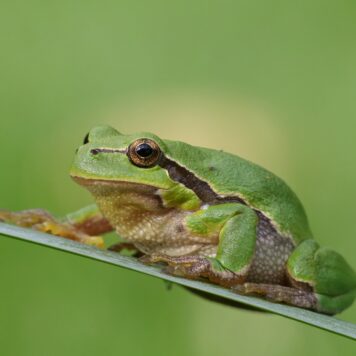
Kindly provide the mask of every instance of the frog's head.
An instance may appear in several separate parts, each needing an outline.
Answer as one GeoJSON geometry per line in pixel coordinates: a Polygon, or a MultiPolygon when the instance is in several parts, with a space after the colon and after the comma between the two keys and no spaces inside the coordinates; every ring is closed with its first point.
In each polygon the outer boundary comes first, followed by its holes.
{"type": "Polygon", "coordinates": [[[142,184],[157,188],[169,189],[174,183],[167,174],[166,169],[162,168],[160,164],[165,156],[166,147],[164,141],[152,133],[143,132],[130,135],[125,135],[108,126],[99,126],[94,128],[85,136],[83,145],[78,148],[70,173],[73,178],[80,183],[87,185],[96,182],[97,184],[101,182],[111,183],[118,182],[142,184]]]}

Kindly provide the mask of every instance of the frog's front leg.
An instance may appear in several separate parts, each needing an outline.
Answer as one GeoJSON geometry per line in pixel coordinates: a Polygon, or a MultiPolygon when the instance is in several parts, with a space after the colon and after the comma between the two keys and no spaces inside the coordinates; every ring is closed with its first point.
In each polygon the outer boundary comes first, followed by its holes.
{"type": "Polygon", "coordinates": [[[162,254],[153,254],[151,255],[145,255],[139,259],[140,261],[147,264],[158,263],[165,262],[168,266],[164,268],[164,271],[171,274],[191,279],[208,278],[211,282],[225,286],[234,285],[238,283],[242,283],[242,277],[230,271],[223,269],[221,265],[214,259],[201,256],[185,256],[173,257],[162,254]]]}
{"type": "Polygon", "coordinates": [[[103,238],[97,235],[113,230],[108,222],[103,216],[95,205],[91,205],[68,215],[62,219],[56,219],[51,214],[44,210],[40,209],[34,209],[15,212],[0,210],[0,221],[14,224],[19,226],[33,228],[39,231],[52,234],[98,247],[103,247],[104,243],[103,238]]]}
{"type": "Polygon", "coordinates": [[[188,216],[185,221],[186,228],[196,235],[208,237],[219,234],[219,242],[216,257],[214,258],[199,256],[189,256],[173,257],[157,254],[144,257],[143,261],[147,263],[163,262],[168,264],[168,272],[181,276],[195,279],[203,277],[208,279],[212,282],[225,286],[229,286],[243,283],[254,254],[258,218],[256,213],[251,209],[244,205],[236,203],[228,203],[208,207],[207,209],[201,210],[188,216]]]}

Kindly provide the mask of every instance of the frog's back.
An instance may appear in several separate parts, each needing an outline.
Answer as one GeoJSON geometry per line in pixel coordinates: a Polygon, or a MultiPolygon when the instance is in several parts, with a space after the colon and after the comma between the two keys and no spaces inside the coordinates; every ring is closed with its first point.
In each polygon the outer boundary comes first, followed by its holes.
{"type": "Polygon", "coordinates": [[[296,195],[283,180],[262,167],[240,157],[221,151],[211,149],[196,147],[181,142],[169,141],[165,141],[167,148],[166,156],[180,164],[191,172],[201,180],[208,183],[213,191],[219,195],[225,197],[237,197],[241,199],[248,205],[261,212],[275,223],[278,231],[284,235],[290,236],[297,243],[312,236],[304,209],[300,201],[296,195]]]}

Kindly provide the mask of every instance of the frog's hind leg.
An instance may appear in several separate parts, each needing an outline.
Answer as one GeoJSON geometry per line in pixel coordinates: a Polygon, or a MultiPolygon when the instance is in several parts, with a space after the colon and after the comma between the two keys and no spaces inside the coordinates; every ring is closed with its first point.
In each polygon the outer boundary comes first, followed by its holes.
{"type": "Polygon", "coordinates": [[[272,284],[256,283],[244,283],[244,280],[238,275],[228,270],[222,268],[216,265],[216,260],[198,256],[190,256],[172,257],[161,254],[155,255],[145,255],[140,260],[145,263],[153,263],[162,262],[167,264],[165,271],[171,274],[181,276],[192,279],[206,278],[212,282],[228,287],[239,294],[260,296],[274,302],[278,302],[308,309],[316,310],[317,304],[317,299],[311,288],[307,285],[296,288],[292,286],[284,286],[272,284]]]}
{"type": "Polygon", "coordinates": [[[44,210],[40,209],[34,209],[15,212],[0,210],[0,221],[2,221],[24,227],[32,228],[42,232],[48,233],[98,247],[103,247],[104,243],[103,238],[95,235],[113,230],[112,228],[98,210],[96,206],[92,205],[68,215],[62,219],[56,219],[51,214],[44,210]]]}
{"type": "Polygon", "coordinates": [[[235,292],[247,295],[257,295],[262,296],[271,301],[285,303],[289,305],[300,307],[331,315],[338,313],[345,309],[352,304],[356,294],[356,277],[355,273],[342,256],[336,252],[326,248],[320,248],[318,244],[313,240],[306,240],[297,246],[289,257],[286,266],[287,285],[283,285],[259,283],[246,283],[232,287],[235,292]]]}
{"type": "Polygon", "coordinates": [[[339,313],[351,305],[355,299],[356,293],[356,274],[354,271],[342,256],[333,250],[326,248],[322,248],[313,240],[304,240],[292,253],[287,262],[287,271],[291,284],[296,287],[307,284],[312,287],[316,300],[316,310],[323,313],[330,314],[334,314],[339,313]]]}
{"type": "Polygon", "coordinates": [[[232,290],[240,294],[247,295],[252,295],[261,296],[271,301],[280,303],[284,303],[289,305],[313,310],[317,310],[317,299],[315,295],[312,291],[285,286],[271,284],[255,283],[244,283],[244,284],[233,286],[232,290]]]}

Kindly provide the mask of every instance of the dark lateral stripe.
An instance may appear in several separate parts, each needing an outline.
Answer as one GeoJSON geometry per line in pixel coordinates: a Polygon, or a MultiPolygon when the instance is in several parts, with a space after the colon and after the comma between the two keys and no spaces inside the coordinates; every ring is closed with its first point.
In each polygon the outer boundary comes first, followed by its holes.
{"type": "Polygon", "coordinates": [[[174,161],[167,158],[168,157],[163,156],[159,164],[162,168],[166,169],[171,179],[178,182],[182,184],[186,187],[194,191],[194,192],[199,198],[199,199],[205,203],[232,202],[239,202],[245,204],[243,200],[237,197],[221,197],[215,192],[213,190],[208,183],[195,176],[194,174],[174,161]]]}

